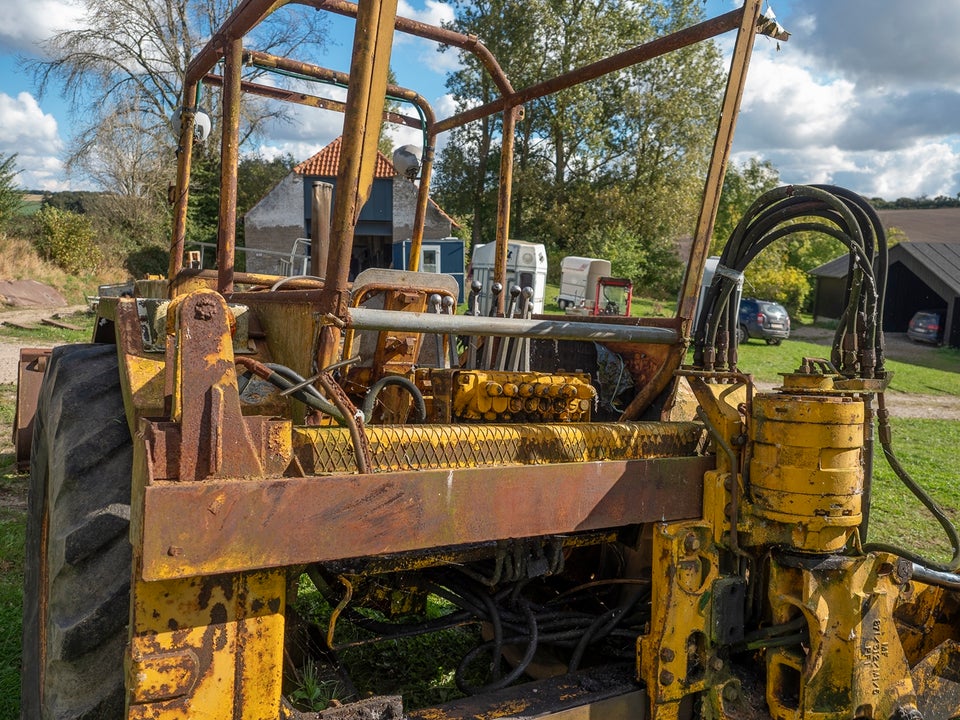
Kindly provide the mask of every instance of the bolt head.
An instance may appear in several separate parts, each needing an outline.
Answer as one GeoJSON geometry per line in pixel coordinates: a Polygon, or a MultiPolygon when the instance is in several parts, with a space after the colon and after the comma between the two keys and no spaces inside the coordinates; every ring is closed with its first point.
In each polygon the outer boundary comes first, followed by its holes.
{"type": "Polygon", "coordinates": [[[684,539],[683,544],[685,552],[690,553],[696,552],[701,546],[699,538],[693,533],[688,533],[684,539]]]}

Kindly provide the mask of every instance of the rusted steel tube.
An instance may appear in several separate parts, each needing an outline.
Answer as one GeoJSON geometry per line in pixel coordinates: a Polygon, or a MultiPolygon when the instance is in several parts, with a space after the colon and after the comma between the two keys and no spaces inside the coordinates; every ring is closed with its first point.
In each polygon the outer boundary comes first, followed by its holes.
{"type": "MultiPolygon", "coordinates": [[[[331,247],[325,278],[329,292],[341,293],[347,290],[353,236],[359,212],[369,196],[376,162],[378,134],[371,125],[379,126],[379,120],[382,113],[390,53],[390,38],[385,26],[388,19],[392,20],[391,4],[387,2],[377,7],[372,3],[362,6],[369,9],[358,16],[344,125],[345,131],[342,142],[332,220],[331,247]]],[[[327,311],[336,313],[337,307],[327,307],[327,311]]]]}
{"type": "Polygon", "coordinates": [[[744,10],[736,10],[662,37],[540,83],[519,90],[511,94],[504,93],[501,98],[440,121],[437,125],[438,133],[456,128],[478,119],[576,85],[651,59],[716,36],[738,27],[744,10]]]}
{"type": "Polygon", "coordinates": [[[168,271],[168,277],[173,278],[182,268],[187,216],[189,189],[189,178],[191,169],[195,115],[196,110],[194,106],[197,90],[197,83],[185,86],[182,99],[181,124],[177,158],[177,170],[175,186],[176,195],[172,200],[174,207],[168,271]]]}
{"type": "Polygon", "coordinates": [[[284,5],[288,4],[288,0],[244,0],[231,14],[221,27],[219,32],[198,52],[186,68],[184,86],[197,85],[204,75],[210,71],[223,55],[224,49],[230,41],[241,39],[269,15],[284,5]]]}
{"type": "Polygon", "coordinates": [[[557,320],[510,318],[406,312],[354,307],[347,311],[347,327],[359,330],[394,330],[400,332],[424,332],[444,334],[450,333],[489,336],[541,338],[564,340],[611,341],[631,343],[671,344],[679,342],[679,333],[674,329],[661,327],[612,325],[598,323],[557,320]]]}
{"type": "Polygon", "coordinates": [[[515,141],[515,128],[520,109],[515,106],[504,111],[502,121],[502,131],[500,173],[498,199],[498,210],[496,230],[496,248],[494,270],[494,282],[501,284],[505,290],[496,297],[496,315],[503,315],[505,297],[510,289],[506,287],[506,273],[509,233],[510,212],[512,197],[513,160],[515,141]]]}
{"type": "MultiPolygon", "coordinates": [[[[315,290],[323,287],[323,281],[303,277],[299,278],[266,274],[242,272],[234,272],[234,283],[238,284],[270,287],[279,281],[283,281],[283,288],[287,290],[315,290]]],[[[217,271],[208,269],[182,269],[172,283],[172,287],[179,287],[184,280],[194,278],[217,279],[217,271]]]]}
{"type": "MultiPolygon", "coordinates": [[[[247,81],[243,81],[240,86],[243,93],[296,104],[343,113],[346,107],[344,102],[280,88],[273,87],[247,81]]],[[[418,117],[412,117],[388,111],[384,111],[384,121],[417,129],[422,129],[423,121],[418,117]]],[[[203,77],[204,84],[216,87],[222,86],[223,78],[219,75],[209,73],[203,77]]]]}
{"type": "Polygon", "coordinates": [[[242,39],[230,40],[227,49],[222,98],[223,108],[222,116],[223,130],[221,145],[221,169],[219,211],[219,223],[217,241],[218,291],[222,294],[232,293],[235,255],[237,184],[239,153],[239,139],[242,54],[242,39]]]}
{"type": "MultiPolygon", "coordinates": [[[[360,210],[370,195],[377,160],[379,132],[384,105],[396,12],[397,0],[383,0],[378,3],[366,3],[359,8],[356,26],[342,142],[331,223],[330,246],[320,307],[321,312],[341,316],[346,308],[349,286],[348,279],[354,233],[360,210]]],[[[317,351],[317,365],[324,368],[336,361],[340,348],[340,333],[335,327],[323,327],[317,351]]]]}
{"type": "Polygon", "coordinates": [[[411,271],[418,271],[427,210],[429,202],[429,187],[431,179],[435,153],[436,134],[432,130],[432,121],[426,135],[426,141],[422,150],[421,163],[421,172],[416,203],[414,222],[411,234],[410,258],[409,267],[411,271]]]}
{"type": "MultiPolygon", "coordinates": [[[[449,29],[433,26],[401,16],[397,16],[395,26],[399,31],[443,44],[452,46],[471,53],[478,59],[491,76],[501,93],[508,94],[513,93],[513,88],[496,59],[475,35],[467,35],[449,29]]],[[[338,14],[356,18],[358,10],[357,4],[342,0],[297,0],[306,5],[338,14]]]]}
{"type": "Polygon", "coordinates": [[[762,0],[746,0],[741,10],[720,17],[735,15],[739,27],[719,119],[696,227],[694,233],[694,241],[681,291],[677,314],[684,321],[683,328],[685,334],[689,334],[693,321],[693,314],[708,253],[722,186],[731,149],[736,122],[753,47],[762,0]]]}
{"type": "MultiPolygon", "coordinates": [[[[260,67],[294,73],[326,82],[339,84],[345,86],[349,86],[350,74],[287,58],[280,57],[257,51],[249,51],[244,54],[244,62],[260,67]]],[[[392,84],[386,84],[386,90],[387,94],[410,103],[418,107],[423,114],[424,121],[416,120],[416,124],[410,126],[421,128],[425,121],[428,127],[435,122],[435,113],[427,100],[413,90],[392,84]]]]}

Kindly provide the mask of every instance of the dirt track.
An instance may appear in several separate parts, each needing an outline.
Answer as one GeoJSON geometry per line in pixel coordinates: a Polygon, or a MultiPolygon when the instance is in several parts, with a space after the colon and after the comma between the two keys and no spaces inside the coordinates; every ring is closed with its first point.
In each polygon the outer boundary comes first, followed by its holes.
{"type": "MultiPolygon", "coordinates": [[[[25,342],[9,340],[0,337],[0,384],[9,384],[16,383],[20,347],[53,347],[57,343],[41,340],[25,342]]],[[[39,323],[41,319],[50,318],[58,314],[68,314],[86,309],[86,306],[70,306],[68,307],[46,308],[35,307],[0,311],[0,322],[10,321],[18,323],[33,324],[39,323]]]]}

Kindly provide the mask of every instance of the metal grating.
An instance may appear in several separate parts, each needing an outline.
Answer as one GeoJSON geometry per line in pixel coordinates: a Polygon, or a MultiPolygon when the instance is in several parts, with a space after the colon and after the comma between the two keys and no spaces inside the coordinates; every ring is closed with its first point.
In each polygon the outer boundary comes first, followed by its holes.
{"type": "MultiPolygon", "coordinates": [[[[376,472],[514,465],[525,465],[688,456],[696,454],[703,437],[703,427],[696,423],[635,422],[627,423],[506,424],[373,426],[365,428],[376,472]]],[[[353,473],[357,471],[349,432],[343,428],[296,427],[293,434],[294,450],[305,474],[353,473]]]]}

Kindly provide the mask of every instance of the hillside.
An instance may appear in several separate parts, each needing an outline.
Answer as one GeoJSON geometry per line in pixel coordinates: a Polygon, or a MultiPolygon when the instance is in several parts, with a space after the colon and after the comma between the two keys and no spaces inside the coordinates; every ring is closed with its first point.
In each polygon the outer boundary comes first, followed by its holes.
{"type": "MultiPolygon", "coordinates": [[[[54,289],[64,297],[68,305],[85,304],[87,296],[96,294],[97,285],[108,283],[122,282],[127,279],[125,270],[113,268],[106,268],[97,273],[78,275],[69,274],[55,265],[40,258],[30,241],[17,236],[0,233],[0,281],[10,281],[31,280],[54,289]]],[[[0,310],[11,306],[0,298],[0,310]]]]}

